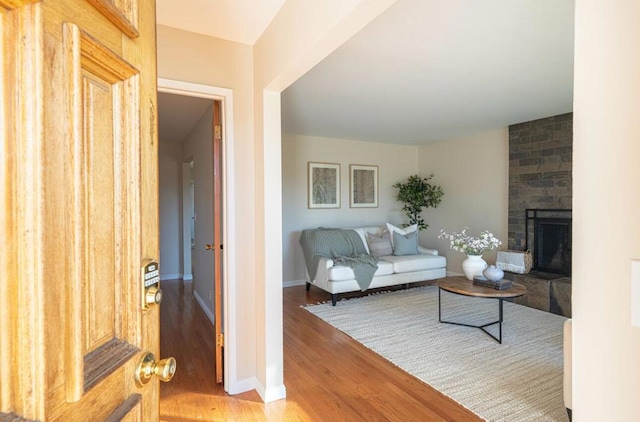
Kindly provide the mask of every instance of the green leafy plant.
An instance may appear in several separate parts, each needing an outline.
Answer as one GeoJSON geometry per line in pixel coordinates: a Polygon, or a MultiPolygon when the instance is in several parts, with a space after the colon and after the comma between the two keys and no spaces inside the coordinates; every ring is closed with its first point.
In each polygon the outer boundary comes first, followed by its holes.
{"type": "Polygon", "coordinates": [[[427,177],[421,177],[417,175],[408,176],[407,182],[403,183],[399,182],[392,186],[398,189],[396,199],[404,204],[402,209],[409,218],[409,225],[417,224],[420,231],[428,227],[421,215],[423,209],[432,208],[437,208],[442,199],[444,192],[440,186],[428,183],[435,176],[432,174],[427,177]]]}

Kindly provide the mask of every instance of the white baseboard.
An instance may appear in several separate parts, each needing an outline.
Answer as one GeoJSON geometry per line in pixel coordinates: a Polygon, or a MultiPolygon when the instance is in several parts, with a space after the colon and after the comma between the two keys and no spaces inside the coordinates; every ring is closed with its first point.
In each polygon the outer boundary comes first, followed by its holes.
{"type": "Polygon", "coordinates": [[[231,395],[239,394],[244,393],[248,391],[255,390],[257,382],[255,377],[251,378],[240,380],[236,380],[235,382],[231,381],[228,386],[228,390],[227,393],[231,395]]]}
{"type": "Polygon", "coordinates": [[[215,317],[214,315],[209,309],[206,305],[206,303],[201,297],[195,289],[193,293],[194,297],[201,308],[205,314],[211,322],[211,323],[215,325],[215,317]]]}
{"type": "Polygon", "coordinates": [[[282,385],[265,389],[263,385],[256,379],[256,390],[262,399],[264,403],[270,403],[270,402],[286,398],[286,389],[284,385],[282,385]]]}
{"type": "Polygon", "coordinates": [[[185,281],[188,281],[193,280],[193,275],[191,274],[187,274],[189,275],[185,275],[181,278],[185,281]]]}
{"type": "Polygon", "coordinates": [[[160,281],[166,280],[181,279],[183,275],[184,274],[181,273],[177,274],[161,274],[160,277],[160,281]]]}
{"type": "Polygon", "coordinates": [[[446,275],[449,276],[464,276],[464,274],[460,273],[453,272],[449,271],[447,271],[446,275]]]}
{"type": "Polygon", "coordinates": [[[283,284],[283,288],[298,286],[304,285],[306,284],[306,280],[293,280],[289,281],[284,281],[283,284]]]}

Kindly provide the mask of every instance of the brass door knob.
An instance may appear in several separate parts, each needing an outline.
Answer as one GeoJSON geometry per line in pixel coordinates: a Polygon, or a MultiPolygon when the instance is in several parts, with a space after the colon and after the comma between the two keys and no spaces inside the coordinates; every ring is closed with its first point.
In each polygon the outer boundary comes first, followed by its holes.
{"type": "Polygon", "coordinates": [[[154,305],[158,305],[161,303],[162,299],[162,291],[160,288],[156,287],[153,287],[146,289],[145,296],[145,303],[149,306],[154,305]]]}
{"type": "Polygon", "coordinates": [[[176,359],[172,357],[155,362],[155,356],[148,351],[143,357],[139,364],[135,374],[135,378],[138,385],[141,386],[146,385],[155,374],[162,382],[169,382],[173,377],[176,370],[176,359]]]}
{"type": "Polygon", "coordinates": [[[205,250],[213,250],[215,249],[213,244],[205,244],[205,250]]]}

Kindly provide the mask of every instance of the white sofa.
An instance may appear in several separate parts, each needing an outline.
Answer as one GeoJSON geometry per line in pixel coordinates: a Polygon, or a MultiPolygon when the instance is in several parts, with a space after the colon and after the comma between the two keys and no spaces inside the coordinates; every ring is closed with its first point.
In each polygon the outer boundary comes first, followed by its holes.
{"type": "MultiPolygon", "coordinates": [[[[421,281],[433,280],[446,277],[446,258],[438,255],[437,250],[418,247],[419,254],[399,256],[392,255],[382,256],[378,258],[378,268],[375,273],[369,288],[375,288],[405,284],[421,281]]],[[[362,290],[354,277],[353,270],[349,267],[337,265],[330,259],[321,259],[317,272],[314,276],[310,276],[306,270],[306,285],[307,291],[312,285],[331,293],[332,305],[336,306],[337,294],[362,290]]],[[[366,233],[380,235],[386,227],[374,226],[353,228],[360,236],[369,254],[369,250],[366,233]]]]}

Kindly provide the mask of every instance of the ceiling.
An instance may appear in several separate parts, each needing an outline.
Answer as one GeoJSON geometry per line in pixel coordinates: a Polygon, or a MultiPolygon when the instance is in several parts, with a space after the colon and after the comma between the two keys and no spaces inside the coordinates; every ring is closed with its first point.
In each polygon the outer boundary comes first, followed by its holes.
{"type": "Polygon", "coordinates": [[[254,44],[277,13],[285,0],[156,0],[156,15],[158,24],[250,45],[254,44]]]}
{"type": "Polygon", "coordinates": [[[213,100],[203,98],[191,97],[159,92],[158,95],[158,128],[159,140],[162,142],[181,142],[188,136],[192,129],[213,102],[213,100]]]}
{"type": "MultiPolygon", "coordinates": [[[[282,132],[314,136],[402,144],[419,144],[458,138],[476,132],[572,111],[573,95],[573,64],[574,4],[572,0],[400,0],[282,93],[282,132]]],[[[249,37],[240,29],[248,26],[256,19],[254,10],[244,15],[249,5],[261,3],[250,0],[192,0],[180,3],[180,10],[169,10],[170,0],[158,0],[158,23],[197,32],[202,16],[213,16],[219,10],[226,14],[232,8],[231,18],[243,21],[230,29],[216,28],[217,37],[248,43],[260,35],[249,37]]],[[[267,25],[283,2],[268,0],[270,16],[262,15],[262,24],[267,25]]]]}

